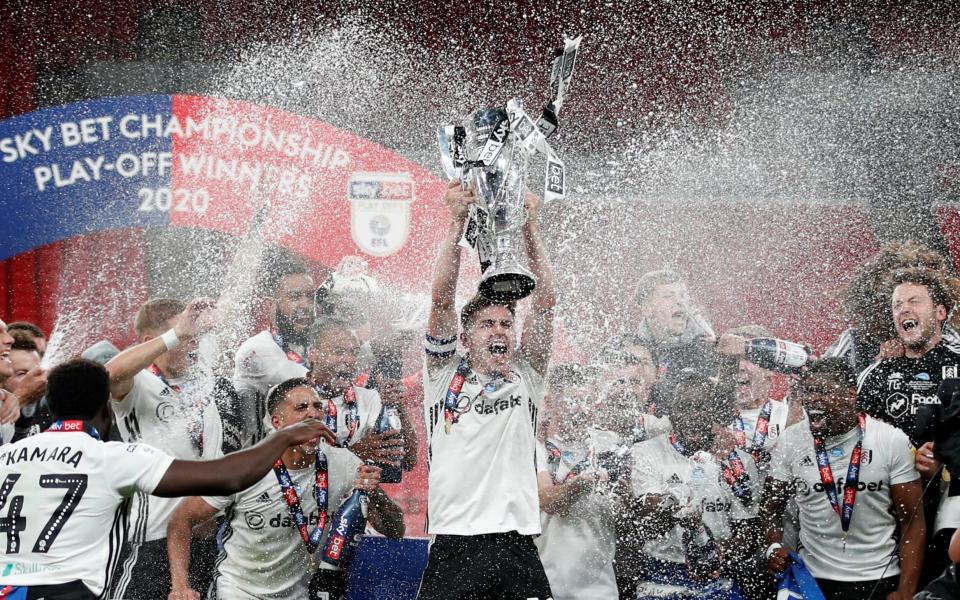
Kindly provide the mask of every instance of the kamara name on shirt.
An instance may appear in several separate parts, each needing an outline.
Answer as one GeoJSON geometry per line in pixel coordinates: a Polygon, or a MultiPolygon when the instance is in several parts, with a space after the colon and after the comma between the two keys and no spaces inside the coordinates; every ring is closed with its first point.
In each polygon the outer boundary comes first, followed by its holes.
{"type": "Polygon", "coordinates": [[[57,461],[72,465],[75,469],[78,467],[83,455],[82,450],[73,450],[70,446],[45,448],[41,447],[34,447],[32,448],[24,446],[17,451],[0,452],[0,464],[8,466],[18,463],[24,462],[57,461]]]}

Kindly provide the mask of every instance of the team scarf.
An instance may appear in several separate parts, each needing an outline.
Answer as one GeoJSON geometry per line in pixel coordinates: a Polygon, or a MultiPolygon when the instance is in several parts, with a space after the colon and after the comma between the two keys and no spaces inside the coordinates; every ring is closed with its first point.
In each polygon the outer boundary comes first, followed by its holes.
{"type": "Polygon", "coordinates": [[[271,327],[270,332],[273,339],[285,354],[288,360],[309,368],[306,358],[290,348],[279,331],[278,327],[271,327]]]}
{"type": "MultiPolygon", "coordinates": [[[[196,402],[199,415],[195,418],[190,420],[188,427],[191,438],[196,444],[199,453],[202,457],[204,445],[203,402],[202,398],[197,398],[196,402]]],[[[156,364],[149,364],[148,371],[158,378],[168,388],[178,395],[184,391],[183,386],[171,383],[164,375],[160,369],[156,364]]]]}
{"type": "Polygon", "coordinates": [[[852,452],[847,472],[843,494],[842,505],[839,499],[824,440],[821,436],[814,436],[814,446],[820,478],[831,506],[841,519],[841,526],[844,536],[844,546],[846,537],[852,518],[859,480],[862,455],[862,446],[865,433],[866,421],[866,414],[862,412],[858,414],[858,425],[859,433],[857,443],[852,452]]]}
{"type": "MultiPolygon", "coordinates": [[[[343,442],[337,444],[343,448],[349,444],[359,427],[360,417],[354,386],[351,384],[343,393],[343,401],[346,412],[345,421],[347,428],[347,434],[343,442]]],[[[338,409],[332,397],[328,397],[324,417],[325,425],[336,435],[338,431],[338,409]]],[[[326,390],[317,382],[312,373],[309,373],[307,377],[315,389],[322,397],[328,394],[326,390]]]]}
{"type": "Polygon", "coordinates": [[[547,461],[552,480],[556,484],[563,483],[586,470],[590,465],[590,457],[587,457],[577,463],[574,453],[567,451],[563,451],[552,441],[546,439],[545,444],[548,454],[547,461]],[[573,465],[561,481],[556,477],[560,464],[565,461],[568,464],[573,465]]]}
{"type": "Polygon", "coordinates": [[[325,453],[318,448],[315,459],[315,472],[314,491],[318,513],[318,525],[311,530],[307,519],[304,514],[299,496],[288,470],[282,460],[278,459],[273,466],[273,470],[277,478],[290,514],[296,525],[309,553],[313,553],[319,545],[328,517],[328,496],[329,484],[328,463],[325,453]]]}
{"type": "MultiPolygon", "coordinates": [[[[746,471],[742,460],[735,450],[731,450],[726,459],[721,461],[721,470],[722,476],[736,497],[746,506],[750,506],[753,501],[749,475],[746,471]]],[[[669,438],[671,444],[683,457],[690,457],[675,433],[671,432],[669,438]]]]}
{"type": "Polygon", "coordinates": [[[459,408],[459,397],[464,384],[470,372],[466,357],[462,357],[447,391],[444,402],[444,407],[445,433],[449,434],[451,432],[453,425],[457,423],[461,415],[467,411],[459,408]]]}
{"type": "Polygon", "coordinates": [[[56,420],[44,431],[49,432],[85,432],[96,440],[100,441],[101,437],[95,427],[81,420],[56,420]]]}

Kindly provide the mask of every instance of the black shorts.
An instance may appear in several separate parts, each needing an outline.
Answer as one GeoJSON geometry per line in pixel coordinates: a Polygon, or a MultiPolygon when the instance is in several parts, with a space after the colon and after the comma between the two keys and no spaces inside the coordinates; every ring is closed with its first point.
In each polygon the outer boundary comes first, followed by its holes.
{"type": "Polygon", "coordinates": [[[852,582],[817,579],[818,585],[827,600],[865,600],[886,598],[887,594],[896,590],[899,582],[899,575],[878,580],[852,582]]]}
{"type": "MultiPolygon", "coordinates": [[[[113,576],[110,598],[129,600],[164,600],[170,592],[171,582],[166,537],[138,544],[125,543],[120,556],[119,566],[113,576]]],[[[197,536],[191,544],[189,582],[191,588],[205,595],[212,579],[216,554],[215,540],[197,536]]]]}
{"type": "Polygon", "coordinates": [[[549,584],[532,537],[513,532],[471,536],[437,535],[430,547],[428,561],[417,598],[421,600],[547,600],[552,596],[549,584]]]}
{"type": "Polygon", "coordinates": [[[309,586],[309,600],[345,600],[347,593],[347,571],[341,570],[317,569],[311,579],[309,586]]]}
{"type": "Polygon", "coordinates": [[[12,600],[96,600],[97,596],[90,591],[79,579],[68,583],[48,585],[30,586],[17,589],[8,597],[12,600]]]}

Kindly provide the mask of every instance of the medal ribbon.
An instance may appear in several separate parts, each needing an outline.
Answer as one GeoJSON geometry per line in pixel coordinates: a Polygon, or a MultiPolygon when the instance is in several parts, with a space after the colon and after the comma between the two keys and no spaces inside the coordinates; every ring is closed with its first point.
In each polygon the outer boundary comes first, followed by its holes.
{"type": "Polygon", "coordinates": [[[762,407],[759,414],[752,441],[747,445],[745,433],[745,423],[742,417],[738,413],[734,426],[738,446],[750,452],[759,464],[761,461],[761,456],[769,434],[769,425],[772,413],[772,400],[767,400],[762,407]]]}
{"type": "Polygon", "coordinates": [[[315,473],[314,490],[318,513],[318,525],[311,530],[302,508],[299,495],[296,490],[288,470],[281,459],[277,460],[273,468],[289,511],[309,552],[313,553],[318,546],[328,519],[328,490],[329,486],[328,465],[325,453],[318,449],[315,458],[315,473]]]}
{"type": "Polygon", "coordinates": [[[445,429],[446,433],[450,433],[452,427],[459,419],[460,415],[464,412],[458,408],[458,404],[459,396],[470,370],[467,364],[466,358],[461,358],[460,362],[450,384],[444,400],[444,409],[445,429]]]}
{"type": "MultiPolygon", "coordinates": [[[[723,477],[737,498],[741,500],[745,506],[749,506],[752,502],[752,491],[749,485],[750,479],[746,471],[742,460],[734,449],[723,462],[721,462],[723,477]]],[[[688,455],[684,447],[675,434],[671,432],[669,439],[672,446],[683,456],[687,457],[688,455]]]]}
{"type": "Polygon", "coordinates": [[[57,420],[46,429],[47,432],[84,432],[99,441],[101,438],[97,430],[92,425],[81,420],[57,420]]]}
{"type": "Polygon", "coordinates": [[[862,447],[866,424],[866,414],[862,412],[858,415],[859,438],[853,450],[847,472],[841,507],[823,437],[814,436],[814,445],[820,477],[830,504],[841,519],[841,526],[844,533],[848,531],[852,518],[859,480],[862,455],[862,447]]]}
{"type": "Polygon", "coordinates": [[[306,359],[296,352],[290,349],[276,327],[272,327],[270,331],[274,341],[281,349],[289,360],[306,367],[308,366],[306,359]]]}

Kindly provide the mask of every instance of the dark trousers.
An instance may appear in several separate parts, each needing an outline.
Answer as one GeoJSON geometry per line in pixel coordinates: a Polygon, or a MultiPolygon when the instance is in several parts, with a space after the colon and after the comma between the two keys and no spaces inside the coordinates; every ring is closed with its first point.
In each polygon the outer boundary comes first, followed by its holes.
{"type": "Polygon", "coordinates": [[[0,586],[0,597],[10,600],[96,600],[97,596],[92,593],[79,579],[71,582],[60,584],[35,586],[15,588],[8,592],[9,595],[3,595],[4,588],[0,586]]]}
{"type": "MultiPolygon", "coordinates": [[[[165,599],[170,592],[171,582],[167,549],[167,540],[164,538],[138,544],[125,543],[120,558],[119,566],[113,578],[110,598],[117,600],[150,600],[165,599]]],[[[211,539],[195,538],[191,545],[189,582],[192,589],[199,591],[203,595],[209,587],[212,577],[216,551],[215,541],[211,539]]]]}
{"type": "Polygon", "coordinates": [[[347,593],[347,571],[343,570],[338,571],[325,569],[318,569],[313,575],[309,584],[309,600],[345,600],[347,593]]]}
{"type": "Polygon", "coordinates": [[[531,536],[525,536],[515,532],[471,536],[437,535],[430,548],[428,561],[421,583],[417,600],[546,600],[552,596],[546,575],[531,536]]]}
{"type": "Polygon", "coordinates": [[[850,582],[821,579],[816,579],[817,583],[827,600],[856,600],[883,599],[897,588],[899,581],[899,575],[878,580],[850,582]]]}

